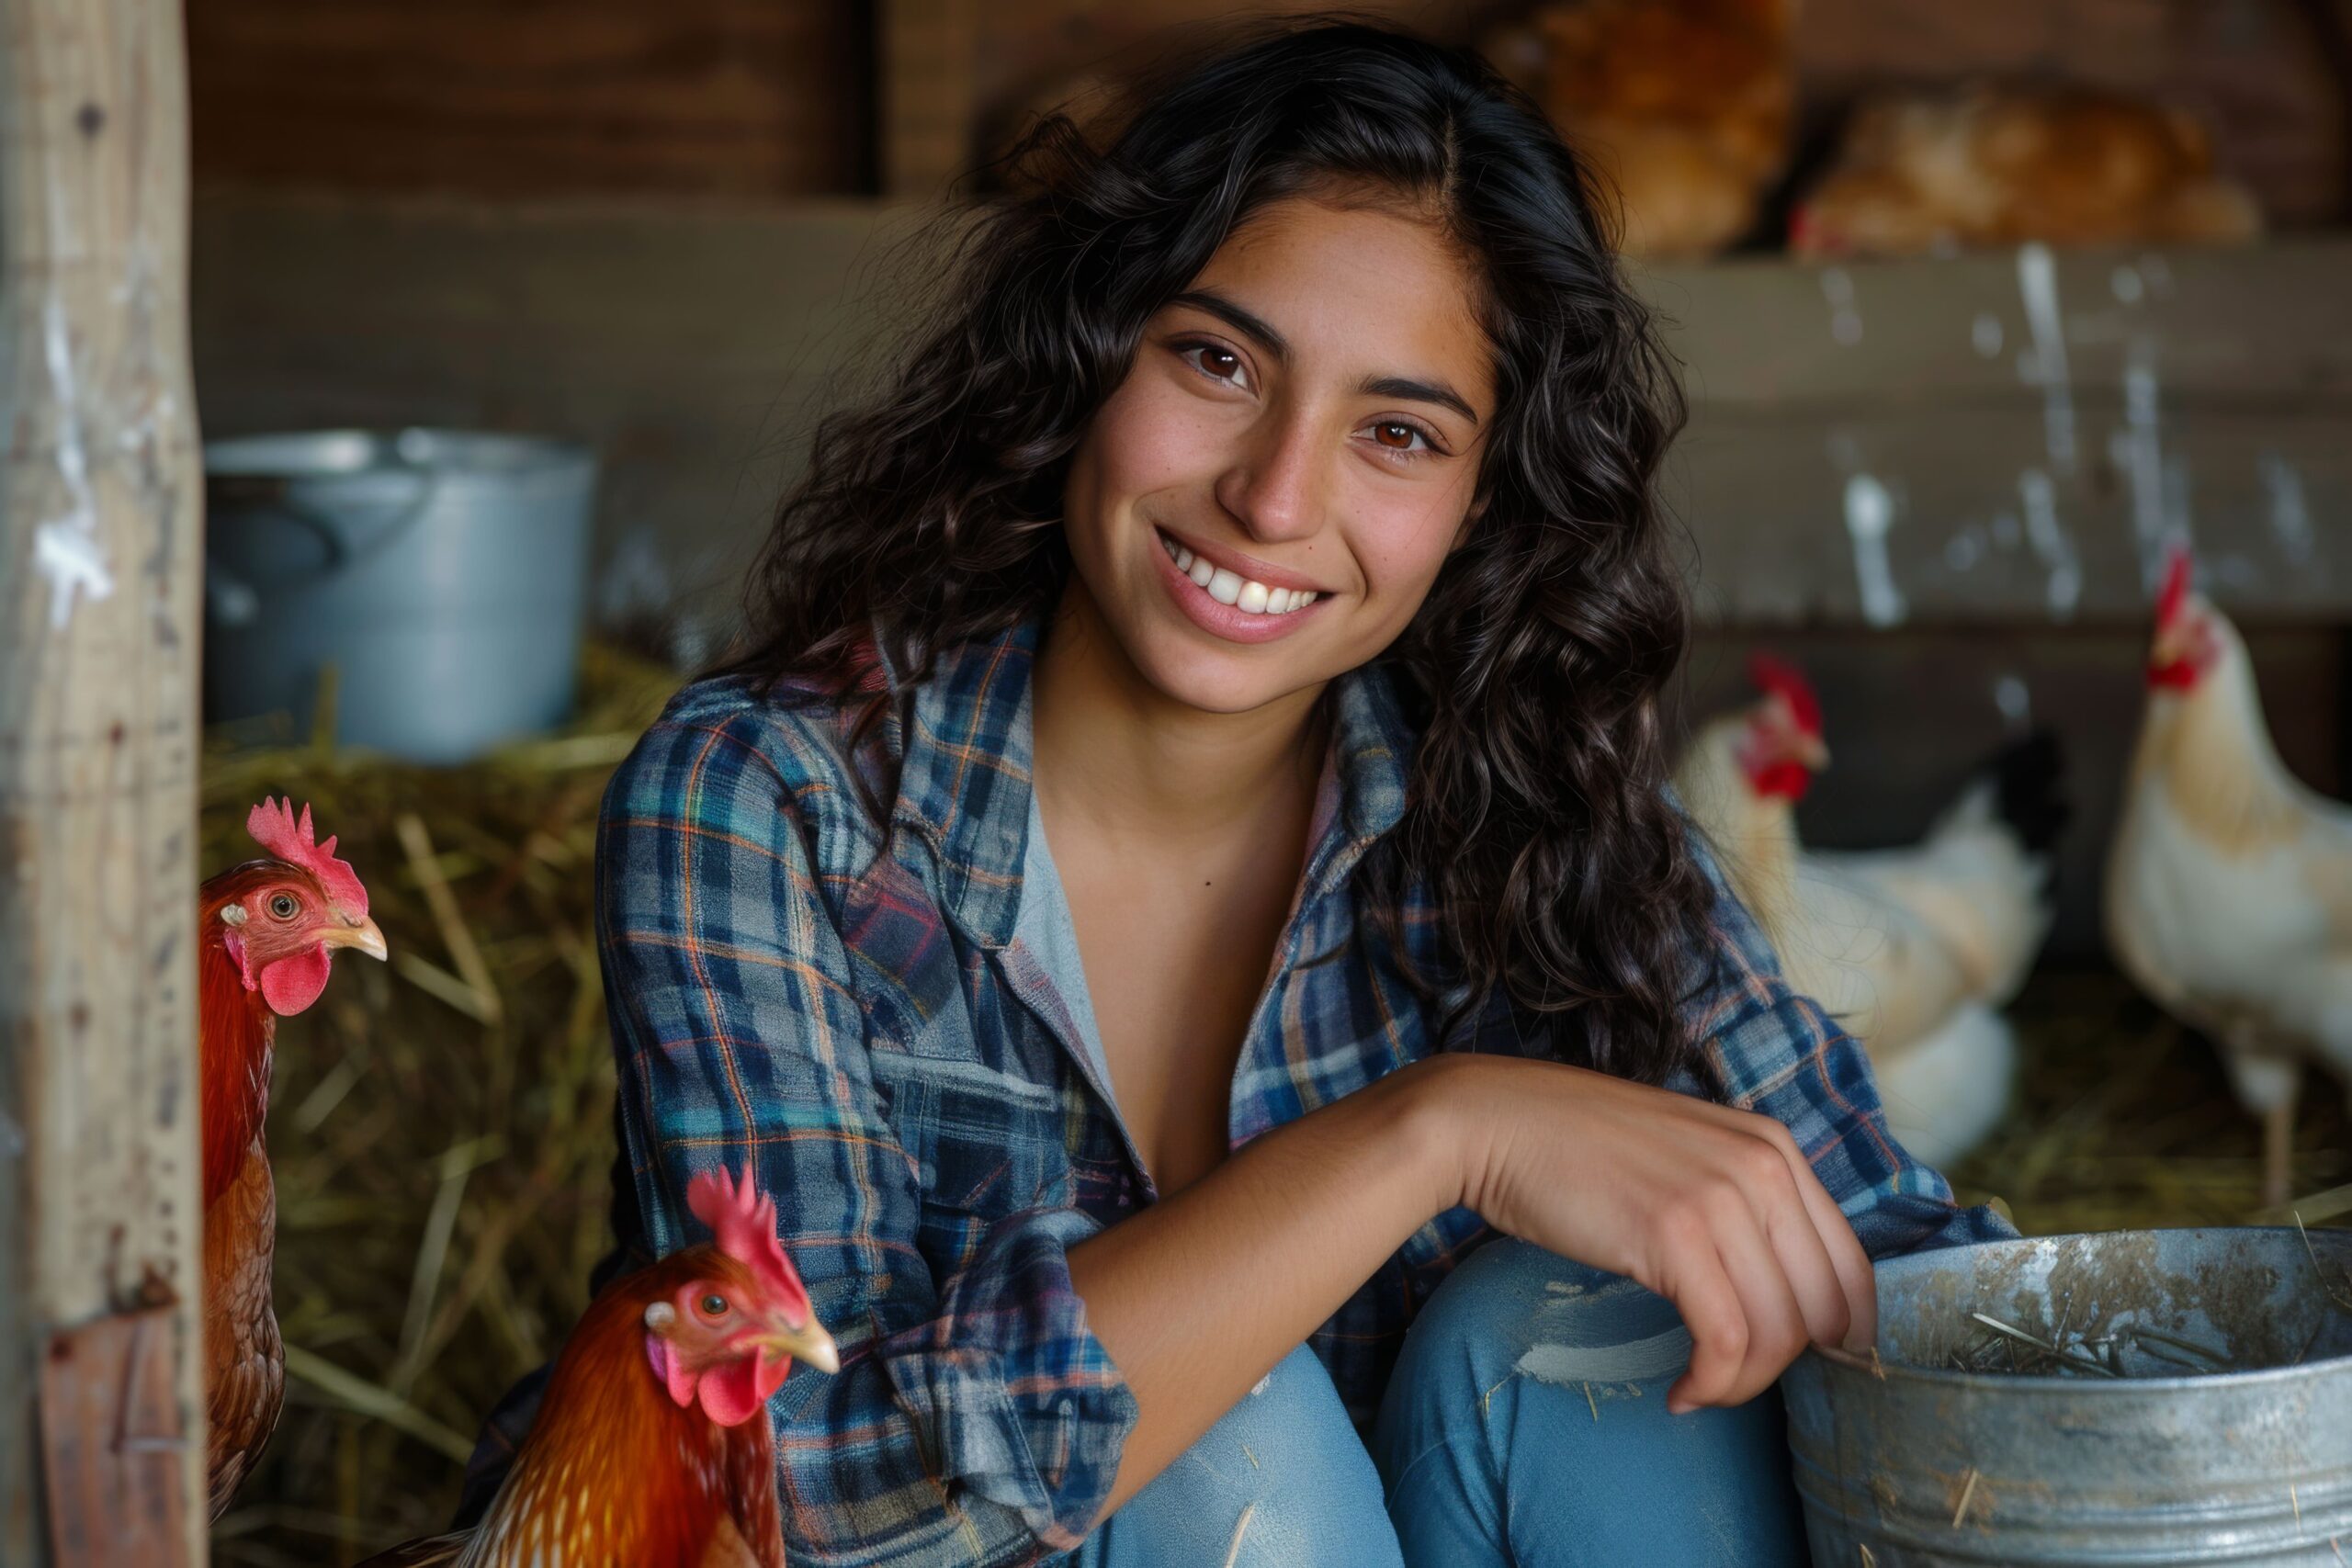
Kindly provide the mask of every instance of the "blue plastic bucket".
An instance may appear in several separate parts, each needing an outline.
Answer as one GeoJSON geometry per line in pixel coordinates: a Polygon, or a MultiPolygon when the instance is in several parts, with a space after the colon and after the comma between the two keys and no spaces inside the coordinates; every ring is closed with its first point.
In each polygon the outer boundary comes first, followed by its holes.
{"type": "Polygon", "coordinates": [[[253,436],[207,443],[206,696],[209,716],[221,721],[285,711],[305,726],[315,709],[322,671],[334,669],[336,740],[428,763],[456,763],[562,720],[574,697],[596,459],[589,450],[555,440],[410,428],[396,432],[332,431],[253,436]]]}

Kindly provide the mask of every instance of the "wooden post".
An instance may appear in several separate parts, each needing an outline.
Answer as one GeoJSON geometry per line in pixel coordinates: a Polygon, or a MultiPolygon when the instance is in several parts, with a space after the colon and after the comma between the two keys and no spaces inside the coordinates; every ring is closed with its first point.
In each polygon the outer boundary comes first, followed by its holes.
{"type": "Polygon", "coordinates": [[[187,347],[187,136],[181,8],[174,0],[0,0],[0,1562],[47,1568],[132,1562],[180,1568],[204,1562],[194,932],[201,486],[187,347]]]}

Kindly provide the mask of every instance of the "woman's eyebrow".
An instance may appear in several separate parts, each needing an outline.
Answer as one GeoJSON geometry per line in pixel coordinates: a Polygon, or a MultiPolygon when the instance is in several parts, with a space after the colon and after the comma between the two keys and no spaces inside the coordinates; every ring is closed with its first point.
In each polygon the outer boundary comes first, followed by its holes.
{"type": "Polygon", "coordinates": [[[1218,317],[1244,334],[1255,339],[1280,362],[1287,362],[1290,351],[1288,342],[1278,331],[1261,318],[1219,294],[1207,290],[1190,290],[1174,297],[1169,303],[1191,307],[1218,317]]]}
{"type": "Polygon", "coordinates": [[[1358,389],[1363,395],[1403,399],[1436,404],[1456,412],[1475,429],[1480,423],[1468,402],[1442,382],[1427,382],[1402,377],[1384,377],[1364,380],[1358,389]]]}
{"type": "MultiPolygon", "coordinates": [[[[1172,305],[1191,307],[1215,316],[1259,343],[1281,363],[1287,363],[1291,352],[1287,341],[1270,322],[1213,290],[1198,289],[1181,293],[1169,301],[1172,305]]],[[[1443,382],[1426,381],[1408,377],[1390,376],[1367,378],[1358,386],[1362,395],[1397,398],[1430,403],[1453,411],[1476,429],[1480,422],[1467,401],[1443,382]]]]}

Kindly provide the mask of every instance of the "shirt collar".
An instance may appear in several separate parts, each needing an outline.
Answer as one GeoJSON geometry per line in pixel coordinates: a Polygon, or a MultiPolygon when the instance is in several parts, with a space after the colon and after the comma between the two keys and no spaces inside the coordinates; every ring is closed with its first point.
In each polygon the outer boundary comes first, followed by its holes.
{"type": "MultiPolygon", "coordinates": [[[[893,818],[909,822],[933,842],[940,855],[946,893],[959,921],[989,948],[1009,942],[1017,916],[1032,789],[1031,674],[1043,623],[1028,616],[1001,634],[940,650],[932,679],[916,687],[903,709],[909,714],[893,818]]],[[[1331,683],[1332,728],[1309,836],[1308,891],[1326,892],[1402,814],[1414,734],[1399,705],[1387,670],[1378,662],[1342,673],[1331,683]]]]}

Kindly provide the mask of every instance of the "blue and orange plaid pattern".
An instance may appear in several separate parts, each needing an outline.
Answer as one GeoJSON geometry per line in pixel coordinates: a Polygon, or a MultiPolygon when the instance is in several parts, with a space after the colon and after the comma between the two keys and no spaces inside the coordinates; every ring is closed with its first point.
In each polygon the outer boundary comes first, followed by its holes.
{"type": "MultiPolygon", "coordinates": [[[[737,680],[703,681],[680,691],[617,772],[604,800],[597,863],[602,961],[620,1077],[615,1216],[623,1247],[603,1271],[687,1244],[684,1194],[696,1173],[751,1162],[777,1201],[784,1241],[842,1354],[838,1375],[794,1374],[774,1399],[788,1558],[809,1564],[1016,1564],[1078,1544],[1106,1498],[1136,1405],[1071,1288],[1066,1248],[1153,1199],[1139,1162],[1091,1077],[1063,998],[1014,935],[1030,794],[1029,671],[1039,629],[1033,621],[994,640],[943,652],[935,678],[899,695],[890,719],[855,759],[839,710],[757,699],[737,680]],[[888,842],[862,807],[854,767],[893,806],[888,842]]],[[[1431,1052],[1424,1010],[1351,895],[1349,870],[1402,811],[1410,730],[1374,666],[1335,682],[1332,733],[1301,892],[1236,1069],[1230,1136],[1236,1146],[1431,1052]]],[[[1689,1003],[1702,1052],[1679,1089],[1782,1120],[1873,1256],[2010,1234],[1989,1212],[1958,1210],[1939,1176],[1908,1159],[1888,1135],[1863,1054],[1809,1000],[1791,994],[1748,915],[1724,895],[1714,920],[1713,980],[1689,1003]]],[[[1377,1270],[1311,1340],[1355,1417],[1369,1420],[1418,1305],[1488,1233],[1470,1211],[1438,1214],[1377,1270]]],[[[535,1403],[525,1390],[494,1417],[474,1479],[492,1480],[535,1403]]],[[[1532,1051],[1497,1006],[1460,1049],[1532,1051]]],[[[1415,959],[1434,964],[1435,919],[1418,908],[1400,928],[1415,959]]]]}

